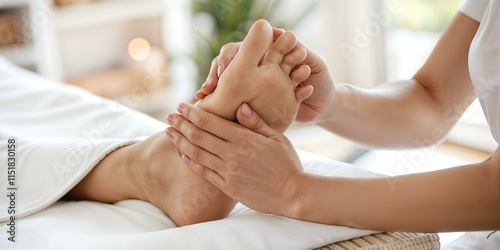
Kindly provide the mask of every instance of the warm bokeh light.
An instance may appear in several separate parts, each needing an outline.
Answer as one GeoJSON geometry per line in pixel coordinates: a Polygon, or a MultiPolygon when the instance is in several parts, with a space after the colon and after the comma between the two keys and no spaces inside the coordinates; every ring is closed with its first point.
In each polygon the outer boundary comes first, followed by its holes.
{"type": "Polygon", "coordinates": [[[130,41],[129,45],[128,46],[128,52],[131,58],[136,61],[142,61],[148,57],[150,53],[151,49],[151,47],[148,41],[143,38],[139,37],[137,37],[130,41]]]}

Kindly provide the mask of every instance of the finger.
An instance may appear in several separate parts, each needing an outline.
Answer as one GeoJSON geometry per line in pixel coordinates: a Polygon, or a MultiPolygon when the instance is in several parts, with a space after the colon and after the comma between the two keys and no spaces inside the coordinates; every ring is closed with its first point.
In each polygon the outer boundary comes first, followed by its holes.
{"type": "Polygon", "coordinates": [[[182,158],[183,162],[197,174],[206,180],[210,182],[216,186],[218,188],[222,190],[226,188],[227,186],[224,177],[215,171],[206,166],[200,164],[190,159],[187,155],[183,155],[182,158]]]}
{"type": "Polygon", "coordinates": [[[309,85],[305,85],[307,86],[300,86],[295,89],[295,96],[297,101],[301,102],[308,98],[313,94],[314,90],[313,86],[309,85]]]}
{"type": "Polygon", "coordinates": [[[200,129],[180,115],[176,114],[169,114],[167,117],[167,123],[171,126],[178,132],[182,134],[190,143],[200,147],[215,155],[219,155],[227,150],[227,146],[225,141],[217,137],[212,134],[200,129]]]}
{"type": "Polygon", "coordinates": [[[218,81],[217,68],[219,57],[215,57],[212,61],[210,70],[205,83],[202,86],[200,90],[205,96],[210,94],[214,91],[217,86],[218,81]]]}
{"type": "Polygon", "coordinates": [[[204,94],[201,90],[198,90],[195,94],[195,98],[196,100],[200,100],[206,97],[208,95],[204,94]]]}
{"type": "Polygon", "coordinates": [[[216,165],[214,164],[219,163],[220,159],[215,155],[201,147],[198,146],[193,143],[185,136],[181,132],[177,130],[173,127],[169,127],[165,129],[165,133],[169,139],[170,139],[177,148],[179,150],[179,154],[183,154],[187,155],[191,158],[202,164],[205,164],[211,166],[216,165]]]}
{"type": "Polygon", "coordinates": [[[218,116],[205,111],[193,105],[185,103],[181,103],[178,107],[177,111],[178,111],[180,115],[200,129],[205,131],[223,140],[228,141],[233,134],[237,134],[242,128],[241,126],[234,122],[225,119],[218,116]]]}
{"type": "Polygon", "coordinates": [[[295,69],[290,73],[290,77],[293,83],[294,83],[294,87],[296,87],[301,83],[305,81],[310,76],[311,72],[311,68],[307,65],[301,65],[301,66],[295,69]]]}
{"type": "Polygon", "coordinates": [[[263,121],[245,102],[238,108],[236,115],[238,122],[243,126],[253,131],[266,137],[272,137],[277,133],[263,121]]]}
{"type": "Polygon", "coordinates": [[[241,45],[241,41],[237,43],[229,43],[223,46],[220,51],[217,67],[217,76],[220,78],[221,75],[224,71],[228,67],[230,63],[234,58],[238,52],[239,49],[241,45]]]}

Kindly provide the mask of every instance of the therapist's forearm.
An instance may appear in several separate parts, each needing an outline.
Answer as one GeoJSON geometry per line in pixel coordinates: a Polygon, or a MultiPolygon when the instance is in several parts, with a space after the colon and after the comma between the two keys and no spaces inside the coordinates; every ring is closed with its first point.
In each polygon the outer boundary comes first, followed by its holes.
{"type": "Polygon", "coordinates": [[[500,229],[500,177],[499,158],[497,153],[496,159],[481,163],[432,172],[394,177],[390,177],[370,179],[352,179],[306,175],[297,184],[298,195],[296,197],[295,210],[290,212],[289,216],[299,219],[327,224],[342,225],[359,228],[388,231],[431,232],[500,229]]]}
{"type": "Polygon", "coordinates": [[[449,130],[469,105],[476,98],[470,78],[468,67],[468,57],[470,45],[480,23],[458,12],[443,34],[427,61],[411,80],[404,80],[391,83],[378,90],[364,90],[345,85],[337,86],[328,111],[324,116],[326,119],[319,121],[318,125],[340,135],[369,146],[378,147],[417,147],[428,146],[440,140],[449,130]]]}
{"type": "MultiPolygon", "coordinates": [[[[454,124],[456,120],[447,118],[428,94],[425,89],[418,81],[413,79],[394,82],[380,89],[363,89],[347,84],[337,85],[331,109],[324,115],[325,119],[320,120],[317,125],[346,138],[367,146],[381,148],[398,148],[425,147],[439,142],[454,124]]],[[[459,115],[453,113],[454,117],[459,115]]]]}

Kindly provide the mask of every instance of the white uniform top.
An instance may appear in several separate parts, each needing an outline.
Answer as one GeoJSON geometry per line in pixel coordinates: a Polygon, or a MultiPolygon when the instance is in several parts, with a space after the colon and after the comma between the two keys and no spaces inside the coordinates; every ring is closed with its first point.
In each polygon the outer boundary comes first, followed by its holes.
{"type": "Polygon", "coordinates": [[[494,138],[499,145],[500,139],[500,114],[499,110],[500,106],[500,32],[500,0],[464,0],[458,10],[464,14],[479,22],[480,26],[472,42],[469,52],[469,67],[471,79],[494,138]]]}

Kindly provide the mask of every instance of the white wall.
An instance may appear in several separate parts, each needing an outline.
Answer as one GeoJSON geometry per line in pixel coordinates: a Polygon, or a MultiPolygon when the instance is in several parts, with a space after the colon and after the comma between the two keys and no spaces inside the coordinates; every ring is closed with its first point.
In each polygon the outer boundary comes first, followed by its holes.
{"type": "Polygon", "coordinates": [[[394,10],[386,8],[382,9],[381,0],[368,1],[364,0],[320,0],[317,10],[303,23],[295,30],[302,41],[321,54],[326,61],[333,75],[336,82],[347,82],[366,87],[385,81],[385,47],[384,43],[385,35],[384,29],[391,17],[394,10]]]}

